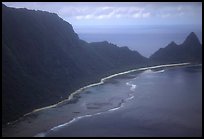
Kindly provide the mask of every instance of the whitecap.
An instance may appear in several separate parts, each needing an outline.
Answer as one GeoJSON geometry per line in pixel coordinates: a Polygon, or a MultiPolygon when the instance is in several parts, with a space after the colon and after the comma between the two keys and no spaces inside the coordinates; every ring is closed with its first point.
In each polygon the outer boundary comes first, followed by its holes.
{"type": "Polygon", "coordinates": [[[126,82],[126,85],[131,86],[130,89],[131,91],[135,91],[135,90],[137,86],[138,85],[133,84],[130,82],[126,82]]]}
{"type": "Polygon", "coordinates": [[[154,72],[150,69],[148,69],[143,72],[144,73],[150,73],[154,72]]]}
{"type": "Polygon", "coordinates": [[[114,111],[120,109],[123,105],[122,103],[121,106],[114,108],[107,110],[110,111],[114,111]]]}
{"type": "Polygon", "coordinates": [[[66,123],[62,124],[52,128],[52,129],[49,130],[55,131],[62,127],[63,127],[76,121],[77,120],[81,119],[85,117],[89,117],[94,116],[89,114],[87,115],[81,116],[74,118],[70,121],[66,123]]]}
{"type": "Polygon", "coordinates": [[[161,73],[165,71],[166,70],[160,70],[158,71],[153,72],[155,73],[161,73]]]}
{"type": "MultiPolygon", "coordinates": [[[[68,125],[80,119],[87,117],[89,117],[102,114],[103,113],[109,111],[107,112],[114,111],[120,109],[123,105],[122,103],[119,107],[113,108],[103,112],[99,112],[92,115],[88,114],[88,115],[81,116],[74,118],[70,121],[66,123],[56,126],[49,130],[47,133],[50,131],[56,131],[60,128],[68,125]]],[[[40,133],[35,136],[36,137],[43,137],[47,134],[45,133],[40,133]]]]}
{"type": "Polygon", "coordinates": [[[130,82],[126,82],[126,85],[129,85],[127,86],[131,85],[130,82]]]}
{"type": "Polygon", "coordinates": [[[133,96],[130,97],[126,99],[127,101],[133,99],[135,97],[133,96]]]}
{"type": "Polygon", "coordinates": [[[137,86],[133,84],[132,84],[130,89],[131,91],[135,91],[135,90],[137,86]]]}
{"type": "Polygon", "coordinates": [[[135,80],[139,78],[138,76],[134,78],[131,80],[135,80]]]}

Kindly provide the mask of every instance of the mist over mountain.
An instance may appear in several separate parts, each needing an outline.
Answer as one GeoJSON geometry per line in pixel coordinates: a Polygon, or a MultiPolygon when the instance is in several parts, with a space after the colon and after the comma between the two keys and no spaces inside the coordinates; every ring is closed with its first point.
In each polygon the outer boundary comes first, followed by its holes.
{"type": "Polygon", "coordinates": [[[57,14],[40,11],[29,10],[22,8],[21,9],[9,8],[2,4],[2,87],[2,120],[4,124],[9,121],[15,120],[24,114],[29,112],[37,108],[53,104],[68,97],[70,93],[81,87],[95,82],[99,82],[101,78],[112,74],[134,68],[145,66],[147,65],[147,58],[141,56],[138,52],[129,50],[126,46],[121,48],[113,44],[105,42],[88,43],[79,39],[78,35],[75,33],[71,25],[59,17],[57,14]]]}

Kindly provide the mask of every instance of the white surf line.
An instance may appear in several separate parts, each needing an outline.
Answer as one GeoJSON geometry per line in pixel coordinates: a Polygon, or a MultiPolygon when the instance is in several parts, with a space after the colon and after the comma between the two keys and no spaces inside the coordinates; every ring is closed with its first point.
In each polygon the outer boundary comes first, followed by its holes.
{"type": "Polygon", "coordinates": [[[133,94],[132,96],[126,99],[128,101],[134,98],[133,94]]]}
{"type": "MultiPolygon", "coordinates": [[[[48,132],[40,133],[34,136],[35,137],[39,137],[40,134],[41,136],[41,134],[45,136],[45,135],[50,132],[48,131],[53,131],[61,127],[67,126],[68,125],[80,119],[87,117],[91,117],[93,116],[102,114],[107,112],[111,112],[119,109],[123,107],[125,102],[126,102],[134,98],[134,95],[132,94],[129,95],[131,96],[127,98],[123,101],[122,101],[118,107],[115,107],[105,111],[100,112],[93,114],[89,114],[77,117],[75,117],[71,120],[65,123],[54,127],[48,130],[46,131],[48,132]]],[[[155,66],[143,68],[136,69],[124,72],[123,72],[109,76],[105,78],[101,79],[101,82],[94,84],[86,86],[88,88],[89,86],[93,86],[98,85],[104,83],[105,80],[112,78],[116,76],[125,74],[136,71],[140,71],[148,69],[158,67],[156,68],[161,67],[169,67],[174,66],[187,65],[191,63],[181,63],[179,64],[171,64],[165,65],[155,66]]],[[[129,82],[125,83],[130,86],[134,84],[132,84],[129,82]]],[[[136,87],[136,86],[137,85],[133,86],[136,87]]]]}
{"type": "Polygon", "coordinates": [[[49,133],[51,131],[55,131],[59,128],[66,126],[80,119],[87,117],[92,117],[93,116],[102,114],[108,112],[114,111],[119,109],[124,106],[123,105],[124,102],[121,102],[120,106],[116,107],[113,108],[105,111],[100,112],[93,114],[81,115],[83,116],[76,117],[69,121],[63,124],[61,124],[52,128],[48,130],[46,131],[48,132],[43,132],[39,133],[32,137],[45,137],[45,135],[49,133]]]}
{"type": "Polygon", "coordinates": [[[158,71],[153,72],[155,73],[161,73],[165,71],[166,70],[160,70],[158,71]]]}
{"type": "MultiPolygon", "coordinates": [[[[111,112],[119,109],[123,107],[126,100],[130,100],[129,99],[125,99],[125,101],[124,100],[122,100],[119,104],[119,106],[112,108],[108,110],[103,111],[93,114],[81,115],[83,116],[76,117],[69,121],[65,123],[54,127],[48,130],[47,131],[47,132],[40,133],[34,136],[34,137],[38,137],[37,136],[42,134],[45,135],[49,133],[51,131],[55,131],[59,128],[66,126],[74,122],[79,120],[80,119],[88,117],[92,117],[93,116],[102,114],[107,112],[111,112]]],[[[132,100],[132,97],[131,98],[132,100]]]]}
{"type": "Polygon", "coordinates": [[[134,95],[132,94],[129,95],[131,96],[123,100],[119,103],[119,106],[112,108],[108,110],[103,111],[93,114],[89,114],[76,117],[69,121],[63,124],[61,124],[50,129],[46,131],[48,132],[46,132],[40,133],[34,136],[35,137],[37,137],[42,134],[45,136],[47,134],[51,131],[55,131],[59,128],[66,126],[70,124],[83,118],[90,117],[97,115],[98,115],[109,112],[115,111],[123,107],[124,107],[125,102],[126,102],[134,98],[134,95]]]}
{"type": "Polygon", "coordinates": [[[23,117],[39,111],[55,107],[59,104],[63,103],[63,102],[71,100],[73,97],[75,95],[79,93],[85,89],[95,86],[102,84],[107,80],[117,76],[127,74],[132,72],[141,71],[149,69],[153,69],[163,67],[168,67],[177,66],[188,65],[192,63],[179,63],[177,64],[167,64],[155,66],[141,68],[133,69],[128,71],[122,72],[108,76],[109,77],[102,78],[100,82],[88,85],[77,90],[69,95],[68,99],[66,99],[55,104],[48,106],[37,109],[34,110],[24,115],[17,120],[13,121],[15,122],[10,122],[8,123],[12,124],[18,121],[23,118],[23,117]]]}

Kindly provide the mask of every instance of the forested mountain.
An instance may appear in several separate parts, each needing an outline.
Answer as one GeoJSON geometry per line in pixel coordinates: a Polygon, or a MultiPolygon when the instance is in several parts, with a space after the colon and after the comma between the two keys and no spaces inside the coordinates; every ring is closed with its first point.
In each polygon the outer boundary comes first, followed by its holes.
{"type": "Polygon", "coordinates": [[[202,63],[202,46],[198,38],[195,34],[196,33],[191,32],[187,37],[182,44],[178,45],[174,42],[172,42],[164,48],[161,48],[157,51],[151,56],[150,57],[150,63],[153,64],[157,65],[158,64],[178,63],[186,62],[197,63],[202,63]]]}
{"type": "Polygon", "coordinates": [[[106,42],[102,42],[88,43],[79,39],[78,35],[75,33],[71,25],[62,19],[56,14],[43,11],[28,10],[23,8],[17,9],[8,7],[2,4],[2,123],[5,124],[6,122],[15,120],[24,114],[29,112],[34,109],[53,104],[68,97],[70,93],[83,86],[100,81],[101,78],[111,74],[147,65],[147,58],[141,56],[138,52],[129,50],[127,47],[119,47],[113,44],[106,42]]]}
{"type": "Polygon", "coordinates": [[[120,47],[106,41],[89,43],[80,39],[73,29],[72,25],[62,19],[56,14],[43,11],[30,10],[22,8],[10,8],[2,4],[2,124],[15,120],[34,109],[57,103],[57,102],[66,98],[70,95],[69,94],[83,86],[96,82],[99,82],[101,78],[116,73],[135,68],[161,64],[178,63],[183,62],[202,63],[202,47],[197,37],[194,33],[191,33],[180,46],[173,42],[166,47],[160,49],[156,52],[148,59],[144,57],[136,51],[132,51],[127,47],[120,47]]]}

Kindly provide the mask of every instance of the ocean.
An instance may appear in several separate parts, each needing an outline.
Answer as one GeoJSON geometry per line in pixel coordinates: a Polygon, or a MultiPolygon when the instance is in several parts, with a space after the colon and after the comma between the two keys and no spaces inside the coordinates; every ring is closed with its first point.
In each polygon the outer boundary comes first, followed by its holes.
{"type": "Polygon", "coordinates": [[[19,137],[23,136],[66,137],[77,136],[84,137],[104,136],[125,137],[147,137],[145,136],[158,137],[162,136],[169,137],[175,137],[179,136],[184,137],[202,137],[202,64],[198,65],[188,65],[187,63],[182,66],[170,65],[163,65],[152,68],[144,68],[132,70],[107,77],[102,79],[100,83],[93,84],[82,88],[73,93],[77,93],[74,95],[69,97],[69,100],[65,100],[57,104],[36,110],[27,114],[16,121],[8,124],[7,127],[2,128],[2,136],[12,136],[19,137]]]}
{"type": "Polygon", "coordinates": [[[92,114],[84,114],[83,116],[75,117],[75,119],[68,123],[53,128],[44,134],[44,136],[52,137],[61,136],[59,137],[70,136],[85,136],[89,137],[100,136],[114,136],[118,137],[123,136],[127,137],[130,136],[143,136],[141,137],[149,136],[160,137],[158,136],[174,137],[178,136],[187,137],[202,137],[202,66],[187,66],[185,67],[181,67],[162,69],[158,71],[146,70],[142,72],[134,72],[111,79],[101,85],[89,88],[85,92],[80,94],[80,98],[76,104],[83,108],[84,112],[92,111],[92,114]]]}
{"type": "Polygon", "coordinates": [[[75,28],[75,29],[79,36],[79,38],[88,42],[94,42],[107,41],[111,43],[115,44],[120,47],[125,46],[127,46],[129,49],[138,51],[142,56],[148,57],[161,48],[163,48],[173,41],[179,45],[183,43],[186,38],[192,31],[195,32],[199,39],[202,45],[202,31],[199,27],[195,26],[162,26],[156,27],[158,26],[149,27],[149,28],[142,26],[137,27],[133,27],[129,26],[131,27],[124,27],[118,28],[114,27],[110,28],[106,27],[90,27],[86,29],[80,28],[75,28]]]}

